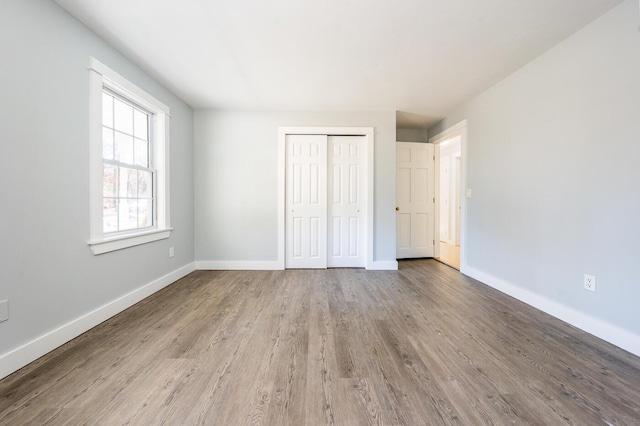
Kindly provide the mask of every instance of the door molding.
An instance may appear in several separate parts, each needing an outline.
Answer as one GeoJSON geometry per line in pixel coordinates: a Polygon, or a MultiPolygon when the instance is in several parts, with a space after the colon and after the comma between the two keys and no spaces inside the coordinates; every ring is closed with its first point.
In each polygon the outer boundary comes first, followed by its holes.
{"type": "Polygon", "coordinates": [[[318,135],[365,136],[365,158],[366,164],[365,168],[366,180],[367,211],[365,219],[366,223],[366,233],[365,237],[366,255],[365,268],[370,270],[373,266],[373,255],[374,239],[373,235],[374,199],[374,127],[278,127],[278,193],[277,197],[278,207],[278,223],[277,227],[278,237],[278,269],[285,270],[285,260],[286,256],[285,249],[286,234],[285,217],[286,157],[286,135],[318,135]]]}
{"type": "MultiPolygon", "coordinates": [[[[446,140],[457,136],[461,137],[460,173],[459,182],[460,214],[459,228],[458,230],[460,238],[460,272],[465,273],[468,267],[467,264],[466,234],[467,228],[467,200],[466,196],[467,180],[467,141],[468,135],[467,120],[465,119],[457,123],[427,140],[435,145],[435,174],[436,178],[435,193],[436,202],[434,236],[436,241],[440,241],[440,219],[439,215],[440,199],[439,187],[440,159],[440,151],[439,144],[446,140]]],[[[439,257],[439,244],[435,245],[435,257],[439,257]]]]}

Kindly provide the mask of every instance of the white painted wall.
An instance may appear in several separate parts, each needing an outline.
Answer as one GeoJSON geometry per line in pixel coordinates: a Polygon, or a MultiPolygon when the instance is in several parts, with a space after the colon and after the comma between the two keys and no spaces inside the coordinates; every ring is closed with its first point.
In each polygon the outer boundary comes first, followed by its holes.
{"type": "Polygon", "coordinates": [[[0,323],[0,378],[10,362],[20,362],[20,355],[16,349],[59,327],[64,327],[82,316],[193,262],[193,110],[158,84],[57,5],[49,0],[3,0],[0,4],[0,225],[0,300],[9,299],[10,320],[0,323]],[[170,239],[98,256],[92,255],[87,244],[89,236],[89,56],[94,56],[171,107],[171,224],[175,228],[170,239]],[[168,258],[169,246],[175,246],[175,258],[168,258]]]}
{"type": "Polygon", "coordinates": [[[468,119],[468,188],[473,189],[473,198],[467,201],[467,272],[640,355],[640,333],[638,261],[640,257],[640,45],[638,1],[628,0],[456,111],[429,131],[434,135],[463,119],[468,119]],[[597,275],[597,293],[583,290],[583,273],[597,275]],[[615,160],[603,153],[612,151],[625,153],[615,160]]]}
{"type": "Polygon", "coordinates": [[[205,111],[195,111],[195,240],[196,260],[204,262],[237,261],[243,268],[250,262],[269,262],[277,260],[277,154],[279,126],[336,126],[375,127],[374,261],[395,261],[395,111],[379,112],[257,112],[205,111]]]}

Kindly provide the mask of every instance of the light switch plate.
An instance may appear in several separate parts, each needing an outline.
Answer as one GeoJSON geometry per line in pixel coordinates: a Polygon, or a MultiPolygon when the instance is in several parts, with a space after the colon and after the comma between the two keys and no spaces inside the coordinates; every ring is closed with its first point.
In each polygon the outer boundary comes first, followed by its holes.
{"type": "Polygon", "coordinates": [[[471,189],[467,189],[466,192],[466,198],[470,199],[471,197],[472,199],[472,191],[471,189]]]}

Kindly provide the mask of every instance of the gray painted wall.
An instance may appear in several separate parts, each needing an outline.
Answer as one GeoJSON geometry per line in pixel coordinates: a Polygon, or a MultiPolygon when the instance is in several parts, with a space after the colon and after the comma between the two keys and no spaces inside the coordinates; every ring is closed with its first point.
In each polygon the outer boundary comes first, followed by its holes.
{"type": "Polygon", "coordinates": [[[46,0],[3,0],[0,4],[0,196],[2,205],[0,212],[0,300],[9,299],[10,320],[0,324],[0,355],[5,353],[193,261],[193,112],[191,108],[155,82],[52,1],[46,0]],[[86,243],[89,237],[89,70],[89,56],[94,56],[171,107],[171,222],[175,229],[170,239],[93,257],[86,243]],[[175,247],[175,258],[167,258],[170,245],[175,247]]]}
{"type": "Polygon", "coordinates": [[[473,198],[468,201],[467,257],[469,266],[620,328],[640,335],[640,316],[638,312],[640,285],[637,270],[640,253],[640,41],[637,1],[628,0],[461,108],[429,131],[430,137],[463,119],[468,119],[468,188],[473,189],[473,198]],[[583,273],[597,275],[597,293],[583,290],[583,273]]]}
{"type": "Polygon", "coordinates": [[[427,129],[418,129],[396,128],[396,135],[397,141],[406,142],[427,142],[427,129]]]}
{"type": "Polygon", "coordinates": [[[204,261],[220,260],[233,261],[275,261],[277,257],[277,176],[278,126],[336,126],[375,127],[374,261],[395,261],[395,112],[261,112],[195,111],[195,205],[196,216],[195,237],[196,259],[204,261]]]}

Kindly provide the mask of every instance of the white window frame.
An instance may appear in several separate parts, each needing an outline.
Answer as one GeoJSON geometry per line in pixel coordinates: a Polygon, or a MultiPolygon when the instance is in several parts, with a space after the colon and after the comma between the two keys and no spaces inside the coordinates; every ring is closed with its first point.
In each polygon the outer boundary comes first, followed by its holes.
{"type": "Polygon", "coordinates": [[[101,254],[163,239],[169,238],[172,230],[169,219],[169,124],[170,108],[91,56],[90,57],[90,212],[90,238],[88,243],[94,255],[101,254]],[[152,112],[150,122],[151,132],[154,136],[151,152],[153,166],[156,170],[156,177],[154,181],[154,214],[155,222],[153,227],[110,235],[105,235],[103,231],[103,187],[102,128],[103,124],[102,101],[104,87],[152,112]]]}

